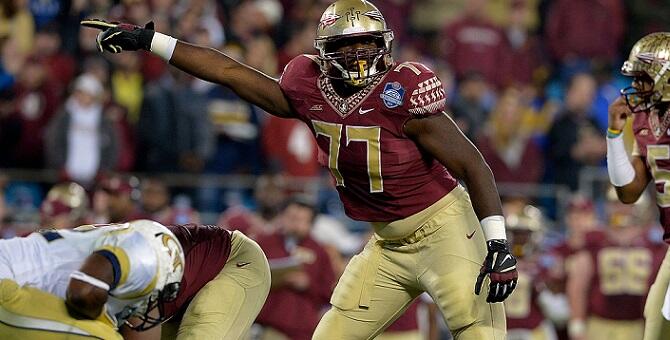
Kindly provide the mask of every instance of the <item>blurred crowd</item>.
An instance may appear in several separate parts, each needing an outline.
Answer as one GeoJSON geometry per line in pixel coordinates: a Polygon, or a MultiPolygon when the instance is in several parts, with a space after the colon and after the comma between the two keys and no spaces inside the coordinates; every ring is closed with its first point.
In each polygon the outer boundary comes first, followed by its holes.
{"type": "MultiPolygon", "coordinates": [[[[228,89],[184,74],[149,53],[100,54],[95,46],[96,30],[79,27],[84,17],[143,24],[153,21],[157,30],[190,42],[214,47],[276,78],[291,58],[313,52],[316,23],[329,0],[0,0],[0,169],[54,169],[61,184],[24,183],[0,175],[0,228],[3,238],[25,233],[39,226],[67,227],[87,223],[105,223],[137,218],[150,218],[168,224],[200,221],[203,210],[219,217],[204,222],[232,226],[259,240],[273,263],[273,293],[259,319],[265,332],[298,340],[310,331],[307,321],[300,330],[279,322],[288,315],[272,309],[287,305],[305,306],[292,317],[321,310],[348,257],[357,252],[365,242],[365,227],[352,230],[353,223],[334,213],[332,189],[324,189],[324,195],[288,198],[302,190],[286,187],[289,178],[317,179],[326,176],[316,163],[317,148],[309,129],[298,121],[278,119],[245,102],[228,89]],[[170,188],[161,175],[175,173],[259,176],[253,189],[233,193],[211,188],[192,189],[170,188]],[[322,279],[325,292],[309,282],[322,279]],[[117,173],[137,173],[140,177],[121,176],[117,173]],[[333,267],[329,275],[316,269],[333,267]]],[[[531,271],[550,278],[531,290],[548,289],[554,294],[567,294],[569,269],[556,263],[578,253],[582,259],[595,251],[586,234],[596,231],[607,234],[617,222],[603,190],[595,201],[579,196],[579,172],[585,167],[604,167],[607,106],[628,83],[617,73],[632,43],[650,31],[670,30],[670,2],[657,0],[375,0],[395,34],[394,53],[396,60],[420,61],[436,71],[446,89],[450,114],[482,152],[499,183],[561,185],[575,194],[560,221],[551,205],[510,189],[503,193],[508,216],[522,215],[527,204],[540,205],[545,214],[539,229],[531,228],[537,245],[531,271]]],[[[435,311],[428,302],[413,305],[396,327],[407,340],[422,323],[436,339],[441,330],[433,323],[435,311]]],[[[651,211],[625,222],[638,226],[628,239],[642,238],[661,248],[651,211]]],[[[539,313],[534,322],[551,321],[565,333],[568,316],[539,313]]]]}

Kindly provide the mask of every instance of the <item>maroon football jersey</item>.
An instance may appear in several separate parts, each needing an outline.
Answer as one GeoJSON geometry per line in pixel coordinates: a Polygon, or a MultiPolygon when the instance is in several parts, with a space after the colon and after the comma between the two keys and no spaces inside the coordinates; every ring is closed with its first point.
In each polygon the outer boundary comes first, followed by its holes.
{"type": "Polygon", "coordinates": [[[660,222],[664,229],[663,239],[666,243],[670,243],[670,126],[670,114],[665,114],[663,118],[659,119],[657,113],[645,112],[635,113],[633,124],[633,130],[638,151],[648,170],[652,175],[655,182],[657,203],[660,214],[660,222]]]}
{"type": "Polygon", "coordinates": [[[188,224],[186,225],[167,226],[175,235],[182,246],[185,257],[185,269],[178,295],[175,302],[165,304],[164,316],[174,316],[179,319],[192,299],[202,287],[219,274],[226,263],[231,251],[231,233],[227,230],[216,226],[188,224]]]}
{"type": "Polygon", "coordinates": [[[589,313],[603,318],[615,320],[635,320],[642,319],[646,298],[649,288],[655,279],[656,275],[667,249],[666,245],[652,242],[643,235],[635,238],[627,245],[618,245],[608,237],[606,231],[595,231],[588,234],[586,248],[591,255],[595,272],[589,294],[589,313]]]}
{"type": "Polygon", "coordinates": [[[504,301],[508,330],[519,329],[532,330],[540,326],[544,319],[544,316],[538,304],[538,299],[539,287],[544,280],[544,276],[542,270],[535,259],[519,259],[517,266],[519,276],[516,287],[512,294],[504,301]]]}
{"type": "Polygon", "coordinates": [[[390,71],[350,97],[342,98],[334,90],[330,79],[322,74],[314,56],[302,55],[293,59],[286,67],[280,80],[281,87],[299,118],[304,121],[315,135],[319,149],[318,160],[320,164],[330,169],[347,215],[353,219],[376,222],[388,222],[404,218],[422,210],[434,203],[453,189],[458,183],[439,162],[420,149],[403,131],[403,124],[410,118],[441,114],[445,104],[444,90],[439,79],[425,65],[408,62],[394,65],[390,71]]]}

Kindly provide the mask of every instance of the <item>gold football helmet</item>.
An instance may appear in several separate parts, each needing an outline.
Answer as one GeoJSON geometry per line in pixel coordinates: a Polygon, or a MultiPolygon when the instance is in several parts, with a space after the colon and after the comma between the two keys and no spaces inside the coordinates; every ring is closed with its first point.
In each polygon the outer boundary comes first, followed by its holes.
{"type": "Polygon", "coordinates": [[[666,32],[657,32],[648,35],[637,41],[631,50],[629,57],[624,63],[621,69],[622,74],[628,76],[644,78],[654,84],[650,90],[643,90],[630,86],[621,91],[628,105],[633,112],[639,112],[648,110],[662,102],[670,102],[670,33],[666,32]]]}
{"type": "Polygon", "coordinates": [[[79,184],[71,182],[54,185],[49,191],[41,207],[41,214],[46,218],[55,216],[60,214],[67,213],[72,220],[78,220],[84,217],[88,211],[89,199],[85,189],[79,184]]]}
{"type": "Polygon", "coordinates": [[[323,14],[318,25],[315,43],[315,47],[319,52],[322,73],[331,78],[342,80],[347,84],[359,87],[367,85],[374,79],[388,72],[393,62],[391,55],[393,36],[393,32],[387,27],[386,22],[380,11],[370,2],[363,0],[338,0],[330,5],[323,14]],[[359,43],[367,44],[371,42],[375,44],[373,48],[367,47],[348,50],[344,52],[339,49],[359,43]]]}
{"type": "Polygon", "coordinates": [[[540,245],[543,234],[545,221],[543,213],[537,207],[530,205],[526,205],[521,211],[506,215],[506,226],[508,237],[511,247],[512,254],[518,258],[522,258],[536,252],[540,245]]]}
{"type": "Polygon", "coordinates": [[[612,185],[606,192],[607,205],[606,210],[608,227],[615,229],[630,227],[645,227],[645,221],[651,217],[650,211],[653,207],[651,201],[647,192],[643,192],[635,203],[631,204],[624,204],[618,199],[615,188],[612,185]]]}

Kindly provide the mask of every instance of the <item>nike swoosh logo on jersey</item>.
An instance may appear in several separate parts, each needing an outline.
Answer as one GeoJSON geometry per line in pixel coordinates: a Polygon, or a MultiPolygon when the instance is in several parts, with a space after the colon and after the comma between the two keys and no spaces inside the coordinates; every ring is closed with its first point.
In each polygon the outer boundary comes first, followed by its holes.
{"type": "Polygon", "coordinates": [[[361,107],[359,109],[359,114],[363,115],[370,112],[374,110],[374,108],[372,108],[365,110],[361,107]]]}
{"type": "Polygon", "coordinates": [[[470,234],[466,234],[467,239],[471,239],[473,237],[477,230],[476,229],[470,234]]]}
{"type": "Polygon", "coordinates": [[[240,262],[236,263],[236,265],[239,269],[240,268],[244,267],[250,264],[252,262],[240,262]]]}

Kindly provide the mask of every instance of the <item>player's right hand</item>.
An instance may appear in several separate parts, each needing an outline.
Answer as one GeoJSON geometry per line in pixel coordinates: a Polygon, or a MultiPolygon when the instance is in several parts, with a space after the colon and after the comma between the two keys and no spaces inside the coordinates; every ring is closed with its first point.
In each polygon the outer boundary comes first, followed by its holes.
{"type": "Polygon", "coordinates": [[[95,19],[88,19],[80,22],[82,26],[93,28],[101,30],[96,39],[97,45],[100,52],[107,51],[113,53],[119,53],[124,50],[131,51],[135,51],[141,49],[150,50],[152,40],[155,31],[153,22],[147,23],[144,28],[132,24],[122,23],[107,22],[103,20],[95,19]]]}
{"type": "Polygon", "coordinates": [[[615,130],[623,130],[627,119],[632,113],[624,97],[620,96],[609,106],[608,113],[608,128],[615,130]]]}

